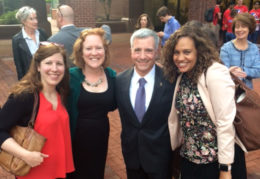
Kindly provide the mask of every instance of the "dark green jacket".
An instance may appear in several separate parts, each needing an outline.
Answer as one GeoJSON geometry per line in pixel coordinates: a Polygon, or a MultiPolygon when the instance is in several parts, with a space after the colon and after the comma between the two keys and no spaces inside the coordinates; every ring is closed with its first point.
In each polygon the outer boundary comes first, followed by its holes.
{"type": "MultiPolygon", "coordinates": [[[[70,125],[72,140],[75,133],[78,115],[78,111],[77,107],[79,95],[80,95],[81,83],[84,81],[85,77],[83,74],[81,69],[77,67],[73,67],[69,69],[70,77],[70,89],[67,106],[67,110],[69,114],[70,120],[70,125]]],[[[114,77],[115,79],[116,73],[116,72],[110,68],[108,67],[104,70],[107,71],[110,77],[114,77]]]]}

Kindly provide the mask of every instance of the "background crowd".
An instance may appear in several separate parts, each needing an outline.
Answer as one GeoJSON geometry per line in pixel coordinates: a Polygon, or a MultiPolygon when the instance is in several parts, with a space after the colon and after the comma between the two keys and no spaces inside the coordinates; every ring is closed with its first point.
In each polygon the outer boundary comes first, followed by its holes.
{"type": "Polygon", "coordinates": [[[0,143],[2,149],[20,158],[32,167],[29,174],[20,178],[35,179],[54,179],[58,178],[81,179],[103,179],[108,148],[109,128],[108,112],[118,109],[122,126],[121,137],[121,145],[128,179],[171,179],[173,170],[177,168],[178,172],[173,177],[185,179],[206,179],[210,178],[223,179],[243,179],[247,177],[245,158],[246,148],[236,134],[233,124],[236,112],[234,97],[235,89],[230,73],[240,78],[249,88],[253,88],[252,79],[260,77],[260,53],[255,43],[259,35],[259,20],[260,16],[259,1],[254,1],[254,8],[248,12],[248,8],[244,5],[242,0],[238,0],[236,5],[232,1],[222,16],[220,5],[221,1],[217,1],[211,18],[205,23],[190,21],[181,26],[177,19],[172,15],[166,6],[159,8],[156,15],[164,25],[164,30],[157,33],[147,13],[140,14],[130,39],[132,67],[119,74],[109,67],[110,54],[108,49],[112,41],[110,26],[104,25],[100,28],[79,28],[74,25],[74,11],[69,5],[62,5],[57,8],[57,24],[59,32],[48,38],[42,29],[38,29],[37,12],[32,8],[27,6],[20,8],[16,15],[23,25],[21,31],[12,38],[13,54],[19,81],[10,92],[10,96],[0,111],[0,143]],[[41,152],[28,151],[15,142],[9,134],[10,129],[16,125],[26,126],[31,115],[34,101],[33,94],[39,95],[35,130],[47,138],[47,142],[41,152]],[[160,56],[160,63],[156,62],[160,56]],[[18,112],[12,113],[15,108],[18,112]]]}

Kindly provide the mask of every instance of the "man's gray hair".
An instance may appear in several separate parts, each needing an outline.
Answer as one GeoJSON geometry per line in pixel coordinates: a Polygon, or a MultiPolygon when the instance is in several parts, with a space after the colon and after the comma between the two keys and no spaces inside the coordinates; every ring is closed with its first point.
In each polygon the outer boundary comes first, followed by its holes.
{"type": "Polygon", "coordinates": [[[33,8],[28,6],[24,6],[22,7],[17,11],[16,15],[16,19],[20,21],[22,23],[27,20],[27,19],[32,13],[36,13],[36,10],[33,8]]]}
{"type": "Polygon", "coordinates": [[[153,37],[154,39],[155,45],[155,49],[158,49],[159,42],[159,38],[155,31],[152,30],[147,28],[142,28],[138,30],[133,33],[130,39],[130,44],[132,49],[133,45],[134,38],[135,39],[141,39],[149,37],[153,37]]]}

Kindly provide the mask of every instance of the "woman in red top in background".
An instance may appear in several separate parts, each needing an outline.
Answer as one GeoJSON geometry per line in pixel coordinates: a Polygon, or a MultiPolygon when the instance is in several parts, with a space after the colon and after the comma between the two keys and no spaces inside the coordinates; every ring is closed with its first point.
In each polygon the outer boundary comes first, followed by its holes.
{"type": "Polygon", "coordinates": [[[30,67],[28,72],[13,88],[9,97],[0,112],[0,143],[1,149],[6,151],[23,160],[29,165],[33,167],[27,175],[22,177],[16,177],[19,179],[45,179],[66,178],[66,173],[74,171],[69,124],[69,119],[68,114],[64,106],[65,100],[68,94],[69,84],[68,80],[69,80],[66,58],[66,54],[63,47],[49,42],[41,42],[39,49],[35,53],[30,67]],[[38,93],[39,97],[37,118],[36,116],[34,129],[40,134],[47,138],[46,142],[41,152],[29,151],[20,146],[9,134],[10,129],[16,125],[27,126],[31,116],[34,102],[34,93],[38,93]]]}
{"type": "Polygon", "coordinates": [[[228,9],[226,9],[223,15],[222,24],[223,38],[223,43],[227,42],[226,37],[227,26],[227,22],[228,18],[230,15],[231,10],[233,9],[235,5],[233,1],[232,0],[229,4],[229,5],[228,9]]]}
{"type": "Polygon", "coordinates": [[[220,6],[221,0],[217,0],[216,3],[216,5],[214,9],[213,16],[213,24],[216,25],[218,24],[219,20],[221,20],[221,13],[220,6]]]}
{"type": "Polygon", "coordinates": [[[233,8],[239,11],[237,12],[239,13],[248,12],[248,7],[245,5],[243,5],[243,0],[237,0],[237,5],[233,8]]]}
{"type": "Polygon", "coordinates": [[[233,20],[237,13],[237,10],[236,9],[232,9],[229,16],[227,16],[227,27],[226,38],[226,42],[227,42],[236,38],[236,37],[232,30],[232,24],[233,20]]]}
{"type": "Polygon", "coordinates": [[[254,16],[254,17],[256,21],[256,27],[255,32],[254,32],[249,36],[249,40],[253,42],[253,43],[257,43],[257,40],[260,33],[260,10],[259,6],[260,8],[259,4],[260,6],[260,1],[255,1],[254,3],[254,7],[249,13],[254,16]]]}

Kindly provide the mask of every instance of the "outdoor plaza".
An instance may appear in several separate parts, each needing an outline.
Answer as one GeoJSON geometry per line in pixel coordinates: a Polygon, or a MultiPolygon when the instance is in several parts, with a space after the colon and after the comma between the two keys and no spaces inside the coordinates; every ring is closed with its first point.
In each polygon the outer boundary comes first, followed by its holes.
{"type": "MultiPolygon", "coordinates": [[[[110,132],[109,145],[105,175],[105,179],[126,179],[126,174],[124,162],[121,151],[120,135],[121,131],[121,127],[119,115],[117,109],[116,111],[109,113],[110,127],[110,132]]],[[[3,105],[9,93],[10,88],[17,80],[16,70],[14,64],[12,54],[12,48],[11,39],[6,40],[0,40],[0,101],[0,105],[3,105]]],[[[112,43],[110,47],[111,57],[110,67],[117,71],[118,73],[130,67],[132,64],[130,57],[130,46],[129,41],[131,34],[129,33],[116,33],[112,35],[112,43]]],[[[248,153],[246,156],[248,176],[248,179],[260,179],[260,150],[248,153]]],[[[260,79],[254,80],[254,87],[260,95],[260,79]]],[[[0,179],[8,179],[15,178],[12,176],[4,176],[0,174],[0,179]]],[[[55,23],[52,22],[52,29],[53,33],[57,32],[57,28],[55,27],[55,23]]]]}

